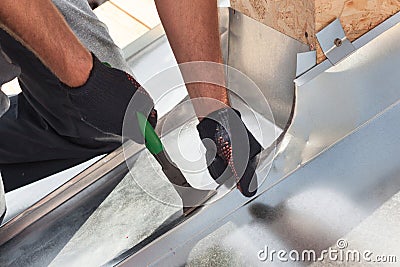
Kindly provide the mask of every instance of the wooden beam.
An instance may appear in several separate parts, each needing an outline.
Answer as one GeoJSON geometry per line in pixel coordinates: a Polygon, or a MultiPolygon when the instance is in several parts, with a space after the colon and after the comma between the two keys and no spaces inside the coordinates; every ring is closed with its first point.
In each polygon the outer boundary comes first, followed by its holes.
{"type": "Polygon", "coordinates": [[[400,0],[231,0],[231,4],[233,8],[289,36],[309,45],[311,50],[317,49],[317,62],[319,63],[325,59],[325,57],[316,39],[315,34],[337,18],[339,18],[348,38],[353,41],[373,28],[391,16],[400,11],[400,0]]]}

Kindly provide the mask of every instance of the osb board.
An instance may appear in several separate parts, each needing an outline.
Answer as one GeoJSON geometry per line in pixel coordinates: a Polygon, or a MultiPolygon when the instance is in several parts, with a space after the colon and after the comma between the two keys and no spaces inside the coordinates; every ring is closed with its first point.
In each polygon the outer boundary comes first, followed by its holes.
{"type": "Polygon", "coordinates": [[[112,2],[108,1],[97,8],[93,11],[96,15],[102,22],[106,24],[110,34],[113,40],[119,47],[123,48],[141,36],[149,30],[149,28],[127,12],[116,6],[112,2]]]}
{"type": "MultiPolygon", "coordinates": [[[[353,41],[399,11],[400,11],[400,0],[335,0],[331,1],[323,0],[315,0],[315,28],[316,32],[321,30],[336,18],[339,18],[349,40],[353,41]]],[[[318,63],[325,59],[324,55],[319,46],[317,51],[318,63]]]]}
{"type": "Polygon", "coordinates": [[[356,39],[376,26],[394,14],[400,11],[400,0],[231,0],[231,4],[233,8],[275,29],[285,34],[310,45],[311,50],[316,49],[318,62],[324,61],[325,57],[316,39],[315,34],[326,26],[335,19],[339,17],[348,38],[352,41],[356,39]]]}
{"type": "Polygon", "coordinates": [[[315,25],[314,16],[315,12],[314,3],[315,0],[231,0],[231,4],[232,8],[269,26],[285,34],[310,45],[312,49],[315,47],[315,25]]]}

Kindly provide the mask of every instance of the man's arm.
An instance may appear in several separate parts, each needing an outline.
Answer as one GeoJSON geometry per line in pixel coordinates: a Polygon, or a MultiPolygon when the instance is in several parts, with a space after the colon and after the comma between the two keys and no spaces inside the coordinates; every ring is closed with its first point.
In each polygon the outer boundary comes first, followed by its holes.
{"type": "MultiPolygon", "coordinates": [[[[218,27],[218,19],[217,0],[211,0],[191,1],[185,0],[156,0],[156,6],[174,54],[179,64],[182,63],[196,61],[206,61],[222,63],[222,58],[220,44],[220,37],[218,27]]],[[[189,95],[192,99],[204,97],[216,99],[224,104],[219,104],[207,102],[197,101],[193,104],[197,115],[200,118],[229,104],[228,94],[226,89],[222,87],[210,84],[201,83],[187,85],[189,95]]],[[[223,68],[218,68],[220,79],[224,84],[224,73],[223,68]]],[[[214,68],[209,75],[216,75],[214,68]]],[[[204,76],[203,72],[200,76],[204,76]]],[[[185,79],[185,73],[183,75],[185,79]]]]}
{"type": "Polygon", "coordinates": [[[92,58],[90,53],[80,42],[69,27],[61,14],[50,0],[37,0],[33,1],[29,0],[1,0],[0,9],[0,26],[10,33],[14,37],[35,53],[41,60],[61,81],[69,86],[74,87],[83,85],[87,80],[92,68],[92,58]]]}
{"type": "MultiPolygon", "coordinates": [[[[206,154],[209,172],[216,181],[223,183],[226,178],[234,178],[241,193],[249,198],[256,194],[258,185],[255,170],[257,163],[257,155],[262,149],[260,145],[242,122],[240,112],[226,106],[229,102],[227,90],[222,87],[204,83],[187,84],[188,94],[192,99],[204,97],[219,100],[220,104],[208,101],[197,101],[193,103],[197,116],[201,120],[197,127],[201,140],[212,140],[213,144],[206,142],[204,144],[208,152],[206,154]]],[[[222,63],[218,25],[217,0],[156,0],[156,5],[169,41],[178,63],[182,63],[194,61],[207,61],[222,63]]],[[[224,68],[211,68],[206,64],[205,68],[189,68],[181,72],[186,81],[194,75],[204,78],[210,77],[215,81],[224,83],[224,68]]]]}

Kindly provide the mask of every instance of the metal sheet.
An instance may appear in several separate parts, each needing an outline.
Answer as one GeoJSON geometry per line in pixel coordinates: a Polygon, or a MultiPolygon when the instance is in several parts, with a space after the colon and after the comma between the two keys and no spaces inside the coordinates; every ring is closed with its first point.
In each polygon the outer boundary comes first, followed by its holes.
{"type": "Polygon", "coordinates": [[[113,173],[103,176],[102,179],[84,189],[86,191],[80,192],[75,198],[65,202],[46,216],[40,218],[38,222],[31,225],[27,228],[19,235],[0,247],[0,266],[48,266],[76,232],[84,223],[92,213],[125,175],[127,171],[126,166],[122,165],[115,169],[113,173]]]}
{"type": "MultiPolygon", "coordinates": [[[[199,241],[195,237],[183,246],[172,250],[177,254],[183,255],[181,261],[177,260],[178,256],[169,255],[156,261],[156,266],[176,266],[180,263],[186,263],[191,266],[264,266],[269,263],[275,266],[305,266],[308,262],[280,262],[275,256],[275,260],[260,261],[257,254],[267,246],[271,250],[297,251],[314,250],[319,256],[321,251],[333,245],[344,236],[351,247],[358,246],[373,251],[375,255],[380,252],[384,255],[400,255],[399,238],[399,228],[392,227],[392,219],[398,212],[398,206],[393,206],[386,210],[385,214],[371,226],[363,226],[362,239],[347,238],[348,234],[384,203],[400,190],[398,155],[400,151],[400,145],[397,140],[400,133],[400,105],[396,105],[381,116],[339,143],[307,165],[303,167],[256,199],[214,226],[207,226],[212,228],[209,235],[199,241]],[[376,246],[375,242],[382,234],[384,242],[379,250],[375,250],[376,246]]],[[[352,266],[350,261],[347,266],[352,266]]]]}
{"type": "MultiPolygon", "coordinates": [[[[124,261],[121,266],[145,265],[160,266],[178,266],[188,262],[192,264],[240,266],[244,264],[256,266],[266,264],[257,260],[257,253],[266,245],[270,244],[272,249],[314,249],[318,252],[334,243],[362,221],[400,189],[399,170],[397,159],[400,149],[398,138],[400,131],[399,117],[400,111],[398,83],[400,55],[399,49],[400,27],[395,26],[378,37],[332,68],[296,89],[297,100],[293,123],[284,138],[267,179],[260,189],[263,194],[249,202],[238,195],[235,190],[216,203],[203,209],[189,222],[178,226],[124,261]]],[[[375,233],[369,233],[372,243],[375,233]]],[[[397,246],[395,253],[400,252],[397,246]]]]}
{"type": "MultiPolygon", "coordinates": [[[[228,65],[241,71],[256,83],[268,102],[274,116],[273,120],[277,126],[284,129],[288,122],[292,111],[294,95],[294,85],[293,81],[296,76],[296,63],[297,53],[301,52],[305,52],[309,50],[308,46],[279,32],[240,13],[231,9],[230,20],[229,54],[228,65]]],[[[229,85],[230,88],[238,88],[248,99],[252,99],[252,107],[261,114],[268,118],[271,114],[264,114],[265,107],[265,103],[259,99],[259,96],[251,91],[240,88],[241,83],[231,77],[229,85]]]]}
{"type": "Polygon", "coordinates": [[[351,42],[347,38],[343,28],[339,19],[336,19],[322,30],[316,34],[318,41],[324,53],[330,62],[335,65],[339,62],[344,58],[355,51],[355,48],[351,42]]]}
{"type": "Polygon", "coordinates": [[[296,73],[296,77],[300,76],[301,75],[316,65],[316,61],[317,55],[315,50],[313,51],[312,51],[300,53],[297,54],[297,60],[296,73]]]}

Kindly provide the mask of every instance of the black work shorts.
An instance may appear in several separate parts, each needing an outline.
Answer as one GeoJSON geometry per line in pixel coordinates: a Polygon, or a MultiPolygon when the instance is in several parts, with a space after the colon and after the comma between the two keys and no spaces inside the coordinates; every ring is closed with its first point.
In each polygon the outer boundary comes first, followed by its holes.
{"type": "Polygon", "coordinates": [[[0,44],[2,49],[12,62],[21,68],[21,73],[18,78],[22,93],[11,97],[11,106],[7,113],[0,118],[0,169],[6,192],[12,190],[73,166],[99,155],[110,152],[122,145],[120,140],[105,138],[104,134],[82,121],[78,115],[74,114],[75,110],[71,105],[67,94],[61,87],[58,78],[30,51],[4,31],[0,29],[0,44]]]}

